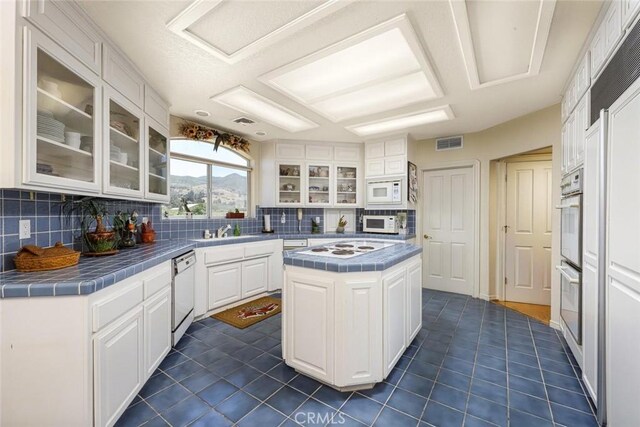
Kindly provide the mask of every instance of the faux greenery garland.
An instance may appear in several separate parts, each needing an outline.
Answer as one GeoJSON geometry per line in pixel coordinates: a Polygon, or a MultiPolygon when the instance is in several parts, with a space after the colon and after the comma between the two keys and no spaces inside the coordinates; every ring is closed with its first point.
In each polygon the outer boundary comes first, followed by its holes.
{"type": "Polygon", "coordinates": [[[250,149],[250,142],[243,138],[232,134],[221,132],[203,125],[187,121],[183,121],[180,125],[179,130],[181,135],[188,139],[209,141],[215,139],[214,146],[214,151],[217,151],[218,147],[222,145],[238,151],[249,153],[250,149]]]}

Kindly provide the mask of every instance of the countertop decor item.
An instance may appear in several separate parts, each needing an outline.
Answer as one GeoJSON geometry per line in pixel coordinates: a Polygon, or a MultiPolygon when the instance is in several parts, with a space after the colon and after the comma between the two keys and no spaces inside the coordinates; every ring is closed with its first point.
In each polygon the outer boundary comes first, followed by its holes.
{"type": "MultiPolygon", "coordinates": [[[[314,234],[319,234],[320,232],[319,221],[317,221],[313,218],[311,220],[311,233],[314,234]]],[[[319,218],[317,219],[319,220],[319,218]]]]}
{"type": "Polygon", "coordinates": [[[241,212],[237,209],[234,210],[236,211],[231,211],[227,212],[225,217],[228,219],[242,219],[245,217],[245,213],[241,212]]]}
{"type": "Polygon", "coordinates": [[[348,222],[347,221],[344,217],[344,216],[345,215],[341,216],[338,222],[338,227],[337,225],[336,232],[340,234],[341,234],[345,232],[345,226],[346,226],[348,222]]]}
{"type": "Polygon", "coordinates": [[[142,243],[155,243],[155,239],[156,233],[154,229],[152,227],[151,221],[147,221],[147,223],[143,223],[141,227],[141,239],[142,243]]]}
{"type": "Polygon", "coordinates": [[[281,299],[272,297],[263,297],[252,301],[232,308],[213,315],[211,317],[226,323],[240,329],[243,329],[281,312],[281,299]]]}
{"type": "Polygon", "coordinates": [[[108,213],[104,202],[94,197],[84,197],[79,199],[71,198],[62,203],[61,213],[66,219],[69,222],[78,217],[82,236],[82,253],[91,256],[116,254],[120,236],[115,230],[108,230],[105,224],[105,218],[108,218],[108,213]]]}
{"type": "Polygon", "coordinates": [[[241,234],[241,230],[239,224],[235,224],[233,231],[233,235],[236,236],[240,236],[241,234]]]}
{"type": "Polygon", "coordinates": [[[16,269],[21,272],[30,272],[55,270],[77,265],[80,257],[80,253],[64,246],[61,242],[57,242],[53,247],[47,248],[43,248],[32,245],[27,245],[21,248],[14,259],[16,269]]]}
{"type": "Polygon", "coordinates": [[[221,144],[234,150],[249,153],[250,149],[250,143],[245,139],[239,136],[219,131],[209,127],[188,121],[183,121],[179,126],[179,131],[180,135],[193,140],[212,141],[214,145],[213,150],[216,151],[221,144]]]}

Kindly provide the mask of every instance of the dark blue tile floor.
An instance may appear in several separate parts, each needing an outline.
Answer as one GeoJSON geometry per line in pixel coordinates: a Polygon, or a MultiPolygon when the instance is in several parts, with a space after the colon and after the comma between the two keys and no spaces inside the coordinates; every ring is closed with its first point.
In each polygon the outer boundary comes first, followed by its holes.
{"type": "Polygon", "coordinates": [[[511,310],[480,300],[454,294],[423,290],[423,328],[388,378],[371,390],[353,393],[341,393],[297,373],[281,362],[281,316],[275,316],[246,329],[240,330],[210,318],[192,324],[187,334],[166,358],[118,422],[119,426],[294,426],[298,425],[381,426],[536,426],[597,426],[591,404],[584,394],[580,371],[563,338],[551,328],[511,310]]]}

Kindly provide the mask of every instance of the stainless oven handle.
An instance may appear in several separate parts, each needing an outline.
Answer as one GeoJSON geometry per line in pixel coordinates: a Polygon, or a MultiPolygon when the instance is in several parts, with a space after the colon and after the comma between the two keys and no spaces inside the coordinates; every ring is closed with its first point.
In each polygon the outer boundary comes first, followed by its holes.
{"type": "Polygon", "coordinates": [[[566,267],[564,266],[559,265],[555,267],[569,282],[570,283],[578,284],[580,280],[572,278],[565,272],[566,267]]]}
{"type": "Polygon", "coordinates": [[[566,205],[556,205],[555,208],[557,209],[574,208],[578,208],[581,206],[578,204],[570,204],[566,205]]]}

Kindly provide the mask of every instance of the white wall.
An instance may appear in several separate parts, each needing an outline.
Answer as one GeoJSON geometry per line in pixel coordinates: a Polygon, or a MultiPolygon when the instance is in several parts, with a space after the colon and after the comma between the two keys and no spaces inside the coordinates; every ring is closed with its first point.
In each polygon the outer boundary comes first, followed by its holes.
{"type": "MultiPolygon", "coordinates": [[[[495,255],[490,252],[490,217],[491,207],[497,201],[490,191],[491,185],[491,161],[502,158],[550,146],[553,146],[553,205],[559,204],[560,196],[559,186],[561,177],[561,126],[560,105],[558,104],[482,131],[464,135],[464,149],[435,152],[435,139],[418,141],[416,159],[409,159],[417,164],[420,170],[446,166],[450,162],[479,160],[480,164],[480,277],[479,282],[480,286],[479,297],[489,299],[496,296],[495,284],[490,281],[490,266],[495,264],[495,255]]],[[[560,277],[554,270],[552,277],[551,319],[553,327],[559,325],[560,277]]],[[[555,267],[560,261],[559,241],[560,233],[560,217],[558,212],[554,210],[553,219],[552,262],[555,267]]],[[[422,200],[417,207],[417,234],[422,235],[422,200]]],[[[419,194],[424,194],[422,187],[419,194]]],[[[424,185],[421,178],[420,185],[424,185]]]]}

